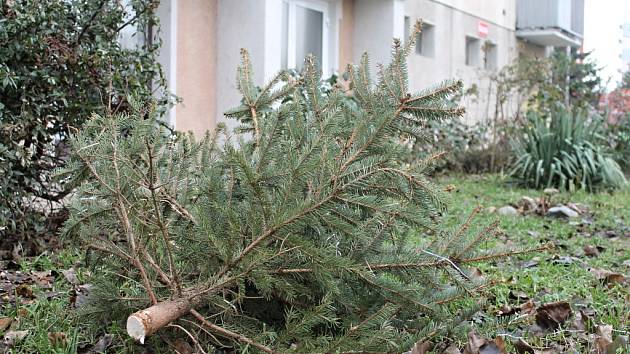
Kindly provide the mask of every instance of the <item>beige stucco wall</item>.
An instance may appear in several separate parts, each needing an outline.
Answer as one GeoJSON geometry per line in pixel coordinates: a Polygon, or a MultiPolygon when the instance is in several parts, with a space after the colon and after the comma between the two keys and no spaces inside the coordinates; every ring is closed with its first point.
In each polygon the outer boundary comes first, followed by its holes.
{"type": "Polygon", "coordinates": [[[354,20],[354,0],[342,0],[342,14],[340,22],[339,37],[339,71],[343,72],[348,64],[353,62],[353,42],[354,20]]]}
{"type": "Polygon", "coordinates": [[[175,128],[180,131],[192,131],[198,136],[202,136],[205,132],[215,127],[216,107],[216,44],[217,2],[213,0],[178,0],[177,17],[178,26],[177,39],[177,95],[183,100],[176,108],[176,117],[175,128]]]}

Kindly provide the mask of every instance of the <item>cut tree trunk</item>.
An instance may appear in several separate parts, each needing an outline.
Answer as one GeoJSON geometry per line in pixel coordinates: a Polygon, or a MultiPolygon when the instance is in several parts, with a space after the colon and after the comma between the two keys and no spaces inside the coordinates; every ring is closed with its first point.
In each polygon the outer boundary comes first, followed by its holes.
{"type": "Polygon", "coordinates": [[[162,302],[150,307],[134,313],[128,317],[126,326],[128,335],[143,344],[146,337],[151,335],[164,326],[188,313],[193,308],[193,302],[189,299],[184,298],[180,299],[172,300],[162,302]]]}

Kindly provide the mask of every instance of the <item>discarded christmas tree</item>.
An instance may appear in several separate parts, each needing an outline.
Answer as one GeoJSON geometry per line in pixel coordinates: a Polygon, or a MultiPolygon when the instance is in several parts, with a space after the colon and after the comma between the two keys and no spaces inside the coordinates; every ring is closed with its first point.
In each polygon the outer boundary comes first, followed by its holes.
{"type": "Polygon", "coordinates": [[[93,292],[93,313],[115,317],[117,313],[126,315],[128,335],[140,341],[160,330],[186,334],[201,351],[214,347],[269,352],[292,352],[405,351],[414,343],[457,325],[465,313],[464,308],[453,312],[445,304],[462,297],[477,294],[486,285],[470,280],[465,265],[515,252],[484,253],[476,250],[481,241],[496,234],[495,224],[470,234],[471,217],[457,230],[443,230],[438,226],[440,215],[446,208],[443,193],[424,176],[438,155],[416,163],[407,163],[410,150],[405,140],[421,138],[427,120],[457,118],[464,111],[447,103],[448,96],[459,89],[461,83],[448,83],[431,90],[409,95],[405,61],[413,42],[403,47],[395,41],[391,65],[381,68],[377,84],[370,80],[367,55],[358,66],[349,67],[351,95],[338,86],[324,89],[312,57],[307,59],[299,80],[283,72],[264,87],[255,87],[246,51],[238,71],[238,86],[243,95],[242,105],[226,113],[243,124],[234,137],[219,129],[198,144],[188,135],[172,135],[158,127],[153,111],[136,103],[133,113],[114,117],[95,117],[73,140],[73,156],[68,167],[75,177],[87,178],[77,190],[65,232],[81,236],[99,258],[100,286],[93,292]],[[419,249],[409,238],[417,240],[430,233],[435,241],[419,249]]]}

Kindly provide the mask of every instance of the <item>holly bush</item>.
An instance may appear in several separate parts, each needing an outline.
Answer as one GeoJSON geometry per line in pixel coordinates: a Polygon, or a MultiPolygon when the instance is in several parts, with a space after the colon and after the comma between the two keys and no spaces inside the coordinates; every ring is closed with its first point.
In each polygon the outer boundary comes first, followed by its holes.
{"type": "Polygon", "coordinates": [[[158,39],[158,23],[155,13],[158,1],[140,0],[119,1],[113,0],[82,0],[48,1],[23,0],[0,2],[0,130],[0,233],[26,239],[46,231],[46,215],[68,192],[68,186],[52,178],[53,171],[64,163],[67,155],[65,142],[69,132],[79,128],[92,113],[108,114],[127,109],[126,97],[130,91],[136,96],[149,98],[166,92],[164,76],[157,60],[160,43],[158,39]]]}

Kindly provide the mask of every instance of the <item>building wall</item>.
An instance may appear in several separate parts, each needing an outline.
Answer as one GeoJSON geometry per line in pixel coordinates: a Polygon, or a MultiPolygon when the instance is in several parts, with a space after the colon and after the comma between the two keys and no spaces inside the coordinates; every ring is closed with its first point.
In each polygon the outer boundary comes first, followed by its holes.
{"type": "Polygon", "coordinates": [[[466,88],[475,87],[478,94],[462,102],[467,111],[466,116],[467,121],[477,121],[487,119],[494,111],[494,102],[487,97],[493,97],[492,88],[489,77],[500,68],[513,62],[518,55],[515,33],[515,1],[503,1],[499,0],[477,1],[416,0],[406,2],[405,15],[413,22],[419,18],[433,26],[434,50],[432,57],[414,53],[408,58],[411,89],[418,90],[434,86],[438,83],[451,79],[462,79],[466,88]],[[466,66],[466,36],[479,39],[482,47],[485,41],[489,41],[496,46],[496,70],[484,70],[483,65],[484,51],[479,52],[480,66],[466,66]],[[483,39],[478,32],[478,27],[480,20],[488,24],[488,35],[483,39]]]}
{"type": "Polygon", "coordinates": [[[530,58],[543,58],[549,55],[546,47],[537,45],[523,40],[518,40],[518,48],[519,56],[529,57],[530,58]]]}
{"type": "MultiPolygon", "coordinates": [[[[222,113],[240,104],[241,96],[236,87],[236,70],[240,60],[240,53],[241,47],[248,50],[253,68],[253,80],[258,85],[262,85],[280,71],[282,66],[281,54],[283,43],[282,38],[283,8],[284,4],[283,0],[218,0],[217,37],[217,43],[216,110],[217,122],[224,122],[229,127],[234,127],[238,124],[234,120],[225,118],[222,113]]],[[[338,49],[342,40],[351,43],[353,37],[346,35],[345,39],[339,37],[339,28],[342,24],[347,27],[352,24],[352,16],[348,17],[348,23],[344,22],[342,15],[342,0],[319,0],[318,3],[326,6],[328,17],[325,22],[329,33],[327,63],[324,76],[329,76],[338,69],[341,56],[338,49]]],[[[305,58],[295,58],[301,62],[305,58]]],[[[345,52],[345,56],[352,52],[345,52]]]]}
{"type": "Polygon", "coordinates": [[[342,14],[340,19],[339,44],[339,70],[343,71],[348,64],[353,62],[353,44],[354,22],[354,4],[355,0],[342,0],[341,7],[342,14]]]}
{"type": "MultiPolygon", "coordinates": [[[[463,0],[432,0],[431,2],[462,12],[474,17],[482,18],[496,26],[498,26],[514,30],[516,21],[516,0],[483,0],[479,1],[463,0]]],[[[408,3],[418,2],[414,0],[408,3]]]]}
{"type": "Polygon", "coordinates": [[[248,50],[253,67],[253,78],[255,82],[262,84],[265,74],[265,23],[266,1],[254,0],[218,0],[217,41],[217,71],[216,84],[217,110],[216,114],[218,122],[226,123],[230,128],[237,125],[235,121],[224,118],[223,113],[229,109],[239,105],[241,97],[236,85],[236,70],[241,60],[240,50],[244,48],[248,50]]]}
{"type": "Polygon", "coordinates": [[[354,3],[354,25],[353,48],[353,62],[358,63],[365,52],[369,54],[372,72],[374,73],[376,68],[377,63],[388,63],[390,58],[391,50],[392,38],[402,38],[404,34],[404,11],[405,1],[401,0],[356,0],[354,3]]]}
{"type": "MultiPolygon", "coordinates": [[[[511,63],[519,55],[544,56],[548,53],[545,48],[523,41],[518,41],[515,34],[517,0],[302,0],[293,4],[315,4],[326,11],[325,25],[329,35],[325,53],[325,77],[338,70],[343,71],[348,62],[357,63],[364,52],[369,52],[374,78],[376,63],[388,63],[390,59],[392,38],[403,38],[406,31],[405,24],[420,19],[433,26],[434,36],[433,54],[429,56],[414,52],[408,57],[411,90],[421,90],[449,79],[461,79],[467,88],[475,88],[477,93],[461,103],[467,108],[467,121],[484,120],[494,113],[493,89],[490,77],[502,67],[511,63]],[[466,36],[480,39],[480,48],[486,40],[496,46],[496,69],[488,70],[483,68],[483,51],[479,49],[480,65],[472,66],[466,64],[466,36]],[[479,24],[482,20],[489,28],[485,37],[479,33],[479,24]]],[[[282,63],[284,8],[289,0],[163,0],[160,7],[166,39],[161,59],[170,75],[171,88],[183,101],[168,115],[178,130],[192,130],[198,136],[223,121],[230,127],[236,126],[236,121],[224,119],[223,112],[240,104],[241,97],[236,86],[236,69],[240,61],[240,50],[245,47],[250,53],[254,83],[262,85],[281,69],[282,63]],[[172,18],[175,13],[176,22],[165,23],[163,18],[172,18]],[[177,53],[169,56],[168,51],[177,53]]]]}
{"type": "MultiPolygon", "coordinates": [[[[160,2],[155,14],[160,18],[160,34],[162,41],[162,45],[159,52],[158,61],[162,66],[168,85],[167,92],[159,92],[155,94],[158,96],[174,94],[176,90],[177,78],[177,6],[178,8],[177,0],[165,0],[160,2]]],[[[172,107],[163,118],[169,125],[174,126],[176,118],[176,107],[172,107]]]]}
{"type": "Polygon", "coordinates": [[[177,10],[177,81],[175,92],[182,100],[176,107],[175,129],[182,131],[192,131],[198,136],[202,136],[206,131],[214,129],[217,105],[216,99],[217,59],[217,1],[197,0],[179,0],[177,10]]]}

